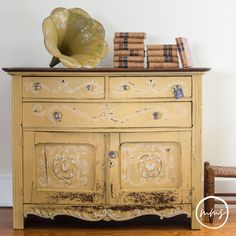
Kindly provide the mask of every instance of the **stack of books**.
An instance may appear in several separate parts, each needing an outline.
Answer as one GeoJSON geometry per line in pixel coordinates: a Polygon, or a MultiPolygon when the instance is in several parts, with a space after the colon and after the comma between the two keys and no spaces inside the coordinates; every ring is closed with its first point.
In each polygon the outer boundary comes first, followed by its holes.
{"type": "Polygon", "coordinates": [[[179,61],[177,49],[177,45],[173,44],[166,44],[162,45],[156,44],[150,44],[152,45],[147,45],[147,64],[148,68],[179,68],[179,61]]]}
{"type": "Polygon", "coordinates": [[[116,32],[114,38],[114,56],[113,60],[114,64],[114,68],[144,68],[144,64],[145,50],[144,40],[146,37],[146,33],[142,32],[116,32]]]}

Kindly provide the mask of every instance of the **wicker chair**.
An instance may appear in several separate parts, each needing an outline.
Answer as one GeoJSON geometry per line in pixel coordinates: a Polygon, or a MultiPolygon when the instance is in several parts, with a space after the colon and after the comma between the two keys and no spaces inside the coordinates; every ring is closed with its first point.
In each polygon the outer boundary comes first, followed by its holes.
{"type": "MultiPolygon", "coordinates": [[[[212,166],[209,162],[205,162],[204,165],[204,197],[210,196],[229,197],[236,197],[236,193],[215,193],[215,177],[236,178],[236,167],[232,167],[212,166]]],[[[209,212],[213,209],[214,211],[214,205],[217,204],[224,204],[220,201],[216,201],[213,199],[209,199],[205,201],[205,212],[209,212]]],[[[226,200],[227,204],[236,204],[236,200],[226,200]]],[[[213,224],[214,216],[214,215],[210,216],[209,217],[209,222],[213,224]]]]}

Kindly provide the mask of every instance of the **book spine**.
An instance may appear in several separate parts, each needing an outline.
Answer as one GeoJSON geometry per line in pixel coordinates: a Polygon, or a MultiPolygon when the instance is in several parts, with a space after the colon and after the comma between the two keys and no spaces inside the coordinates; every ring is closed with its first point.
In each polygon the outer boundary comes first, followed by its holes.
{"type": "Polygon", "coordinates": [[[129,50],[131,49],[144,50],[144,44],[114,44],[114,49],[117,50],[129,50]]]}
{"type": "Polygon", "coordinates": [[[179,59],[176,55],[176,57],[170,56],[159,56],[159,57],[152,56],[147,58],[148,62],[158,62],[156,63],[163,62],[172,62],[179,63],[179,59]]]}
{"type": "Polygon", "coordinates": [[[144,39],[136,38],[114,38],[113,42],[115,43],[113,44],[126,44],[130,43],[139,44],[144,44],[144,39]]]}
{"type": "Polygon", "coordinates": [[[144,62],[144,57],[140,56],[114,56],[113,61],[116,62],[144,62]]]}
{"type": "Polygon", "coordinates": [[[177,50],[161,50],[149,51],[148,49],[147,54],[148,57],[159,56],[168,56],[177,57],[178,55],[177,50]]]}
{"type": "Polygon", "coordinates": [[[154,44],[149,44],[151,45],[147,45],[147,50],[177,50],[177,45],[175,44],[166,44],[162,45],[154,44]]]}
{"type": "Polygon", "coordinates": [[[178,38],[176,38],[176,40],[177,46],[181,61],[183,69],[184,68],[188,68],[193,66],[192,57],[191,59],[191,54],[188,42],[186,38],[180,37],[178,38]]]}
{"type": "Polygon", "coordinates": [[[145,54],[144,50],[114,50],[114,56],[143,56],[143,58],[145,54]]]}
{"type": "Polygon", "coordinates": [[[115,34],[115,38],[138,38],[145,39],[146,37],[146,33],[142,32],[116,32],[115,34]]]}
{"type": "Polygon", "coordinates": [[[144,68],[144,63],[127,62],[114,62],[113,64],[114,68],[144,68]]]}
{"type": "Polygon", "coordinates": [[[166,62],[162,63],[157,63],[149,62],[148,65],[149,68],[179,68],[179,63],[164,63],[166,62]]]}

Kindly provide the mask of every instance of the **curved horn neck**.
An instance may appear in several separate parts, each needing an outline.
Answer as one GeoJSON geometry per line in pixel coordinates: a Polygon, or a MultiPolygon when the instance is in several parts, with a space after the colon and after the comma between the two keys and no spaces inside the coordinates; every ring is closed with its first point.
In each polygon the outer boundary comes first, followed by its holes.
{"type": "Polygon", "coordinates": [[[59,59],[55,57],[53,57],[49,65],[51,68],[55,66],[60,63],[59,59]]]}

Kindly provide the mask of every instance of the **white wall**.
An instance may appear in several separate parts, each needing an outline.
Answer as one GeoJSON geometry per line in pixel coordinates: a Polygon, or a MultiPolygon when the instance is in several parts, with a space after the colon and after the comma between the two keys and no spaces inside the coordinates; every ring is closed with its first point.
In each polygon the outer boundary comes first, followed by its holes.
{"type": "MultiPolygon", "coordinates": [[[[211,67],[212,71],[205,76],[204,85],[203,121],[204,159],[209,161],[213,164],[236,166],[236,152],[234,148],[236,144],[236,58],[236,32],[235,28],[236,16],[235,12],[236,4],[234,0],[223,1],[219,0],[180,0],[176,1],[170,0],[112,0],[79,0],[54,1],[42,0],[38,1],[34,0],[1,0],[0,4],[0,67],[14,67],[18,66],[27,67],[33,66],[40,67],[47,67],[51,57],[44,48],[41,27],[43,18],[47,16],[53,8],[61,6],[70,8],[79,7],[84,9],[103,24],[106,30],[106,37],[110,46],[109,55],[101,62],[100,67],[112,67],[112,39],[115,31],[146,31],[148,38],[147,43],[174,43],[175,36],[186,36],[191,44],[193,59],[196,67],[211,67]]],[[[0,147],[0,179],[9,181],[11,174],[11,82],[7,74],[0,72],[0,147]]],[[[10,197],[5,199],[0,197],[0,206],[11,202],[10,197]]],[[[4,184],[0,188],[2,193],[4,184]]]]}

